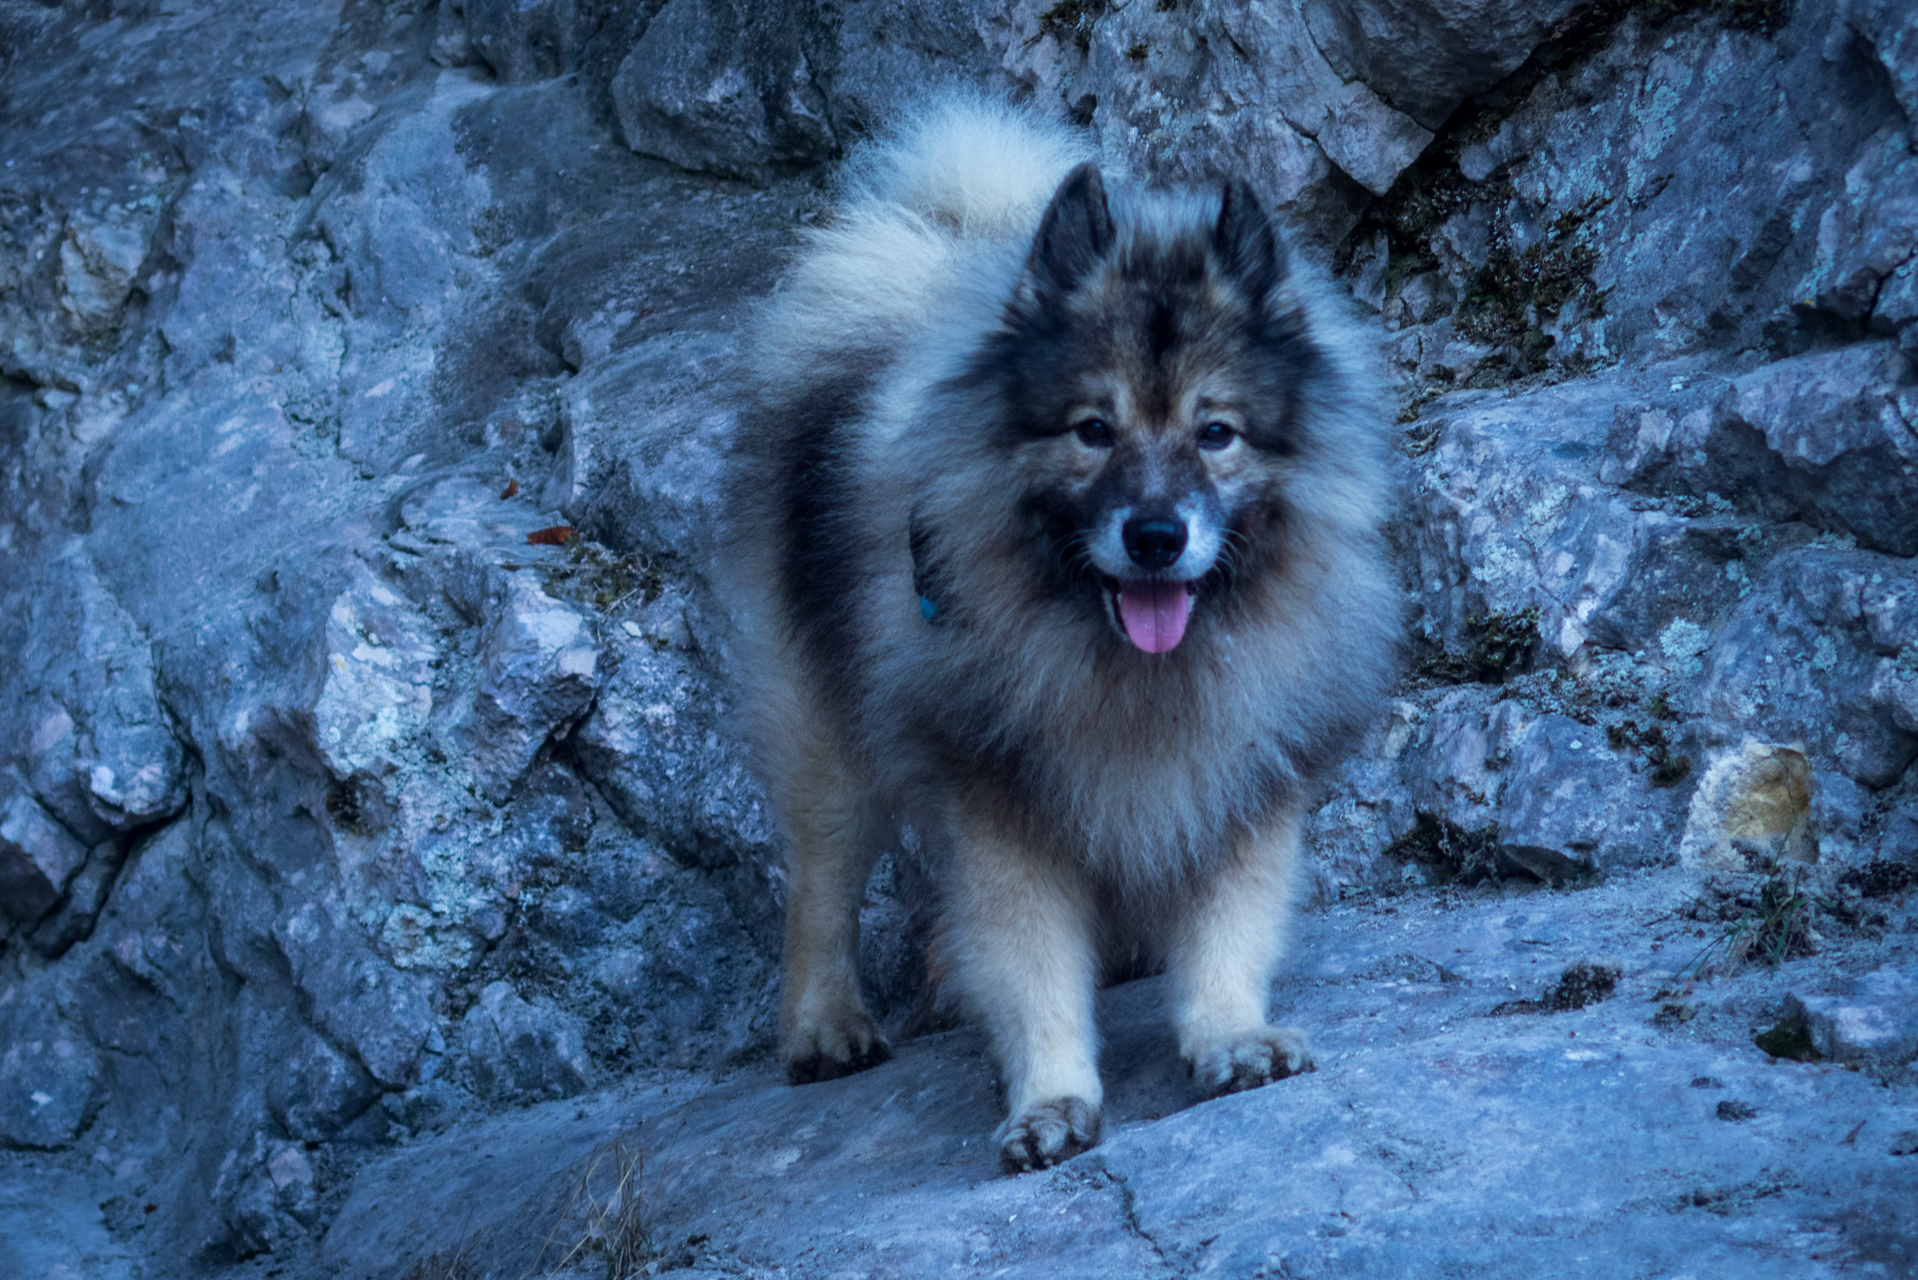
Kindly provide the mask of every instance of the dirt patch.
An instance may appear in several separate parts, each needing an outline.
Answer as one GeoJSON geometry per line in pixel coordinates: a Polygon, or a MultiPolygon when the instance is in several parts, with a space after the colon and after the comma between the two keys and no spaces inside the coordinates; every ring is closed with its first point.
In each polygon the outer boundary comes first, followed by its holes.
{"type": "Polygon", "coordinates": [[[1622,976],[1622,968],[1614,963],[1583,960],[1568,966],[1556,983],[1535,1000],[1518,1000],[1502,1002],[1487,1012],[1489,1016],[1566,1012],[1583,1008],[1602,1001],[1613,995],[1622,976]]]}

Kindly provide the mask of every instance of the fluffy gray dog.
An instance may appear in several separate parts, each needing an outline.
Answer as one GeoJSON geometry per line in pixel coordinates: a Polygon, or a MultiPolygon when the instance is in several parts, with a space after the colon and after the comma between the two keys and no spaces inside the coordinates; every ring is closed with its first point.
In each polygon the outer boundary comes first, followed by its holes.
{"type": "Polygon", "coordinates": [[[1268,984],[1285,939],[1304,803],[1377,707],[1391,670],[1399,617],[1377,533],[1384,490],[1375,402],[1344,326],[1291,269],[1266,215],[1243,181],[1198,194],[1110,189],[1073,132],[1011,107],[959,99],[925,109],[851,161],[837,210],[762,313],[745,362],[749,387],[728,500],[727,536],[759,765],[791,846],[781,1051],[795,1082],[833,1078],[888,1056],[856,978],[858,914],[869,869],[906,820],[936,852],[946,978],[991,1032],[1010,1111],[996,1138],[1008,1168],[1047,1166],[1095,1144],[1102,1128],[1092,994],[1114,966],[1163,965],[1174,975],[1180,1052],[1208,1092],[1251,1088],[1311,1066],[1302,1034],[1266,1023],[1268,984]]]}

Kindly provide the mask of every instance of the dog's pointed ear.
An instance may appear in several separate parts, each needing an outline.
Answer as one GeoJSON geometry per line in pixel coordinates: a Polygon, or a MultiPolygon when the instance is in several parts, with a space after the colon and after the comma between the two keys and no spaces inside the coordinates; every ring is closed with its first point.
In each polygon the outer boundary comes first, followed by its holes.
{"type": "Polygon", "coordinates": [[[1038,297],[1056,299],[1070,292],[1111,248],[1116,234],[1102,177],[1097,166],[1088,161],[1075,167],[1061,182],[1043,217],[1026,262],[1025,277],[1028,288],[1038,297]]]}
{"type": "Polygon", "coordinates": [[[1252,297],[1262,302],[1267,301],[1287,276],[1287,263],[1271,223],[1250,186],[1244,180],[1235,178],[1226,182],[1222,191],[1220,212],[1214,231],[1214,250],[1230,274],[1237,279],[1252,297]]]}

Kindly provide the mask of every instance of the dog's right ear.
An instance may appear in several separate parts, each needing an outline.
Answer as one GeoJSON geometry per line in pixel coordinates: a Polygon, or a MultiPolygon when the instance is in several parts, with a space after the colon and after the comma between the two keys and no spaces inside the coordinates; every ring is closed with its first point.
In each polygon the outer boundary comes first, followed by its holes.
{"type": "Polygon", "coordinates": [[[1045,213],[1027,259],[1022,292],[1045,302],[1060,299],[1077,286],[1111,247],[1116,236],[1101,173],[1093,162],[1084,162],[1073,169],[1060,184],[1045,213]]]}

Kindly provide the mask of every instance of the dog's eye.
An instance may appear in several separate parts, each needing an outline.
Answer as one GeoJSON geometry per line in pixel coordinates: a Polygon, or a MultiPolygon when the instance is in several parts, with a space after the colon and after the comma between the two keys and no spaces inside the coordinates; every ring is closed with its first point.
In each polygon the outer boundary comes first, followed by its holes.
{"type": "Polygon", "coordinates": [[[1075,430],[1078,439],[1088,447],[1101,448],[1110,447],[1113,442],[1112,430],[1103,420],[1089,419],[1078,424],[1075,430]]]}
{"type": "Polygon", "coordinates": [[[1237,434],[1231,426],[1222,422],[1212,422],[1203,427],[1198,434],[1198,443],[1202,449],[1213,450],[1221,450],[1231,444],[1237,434]]]}

